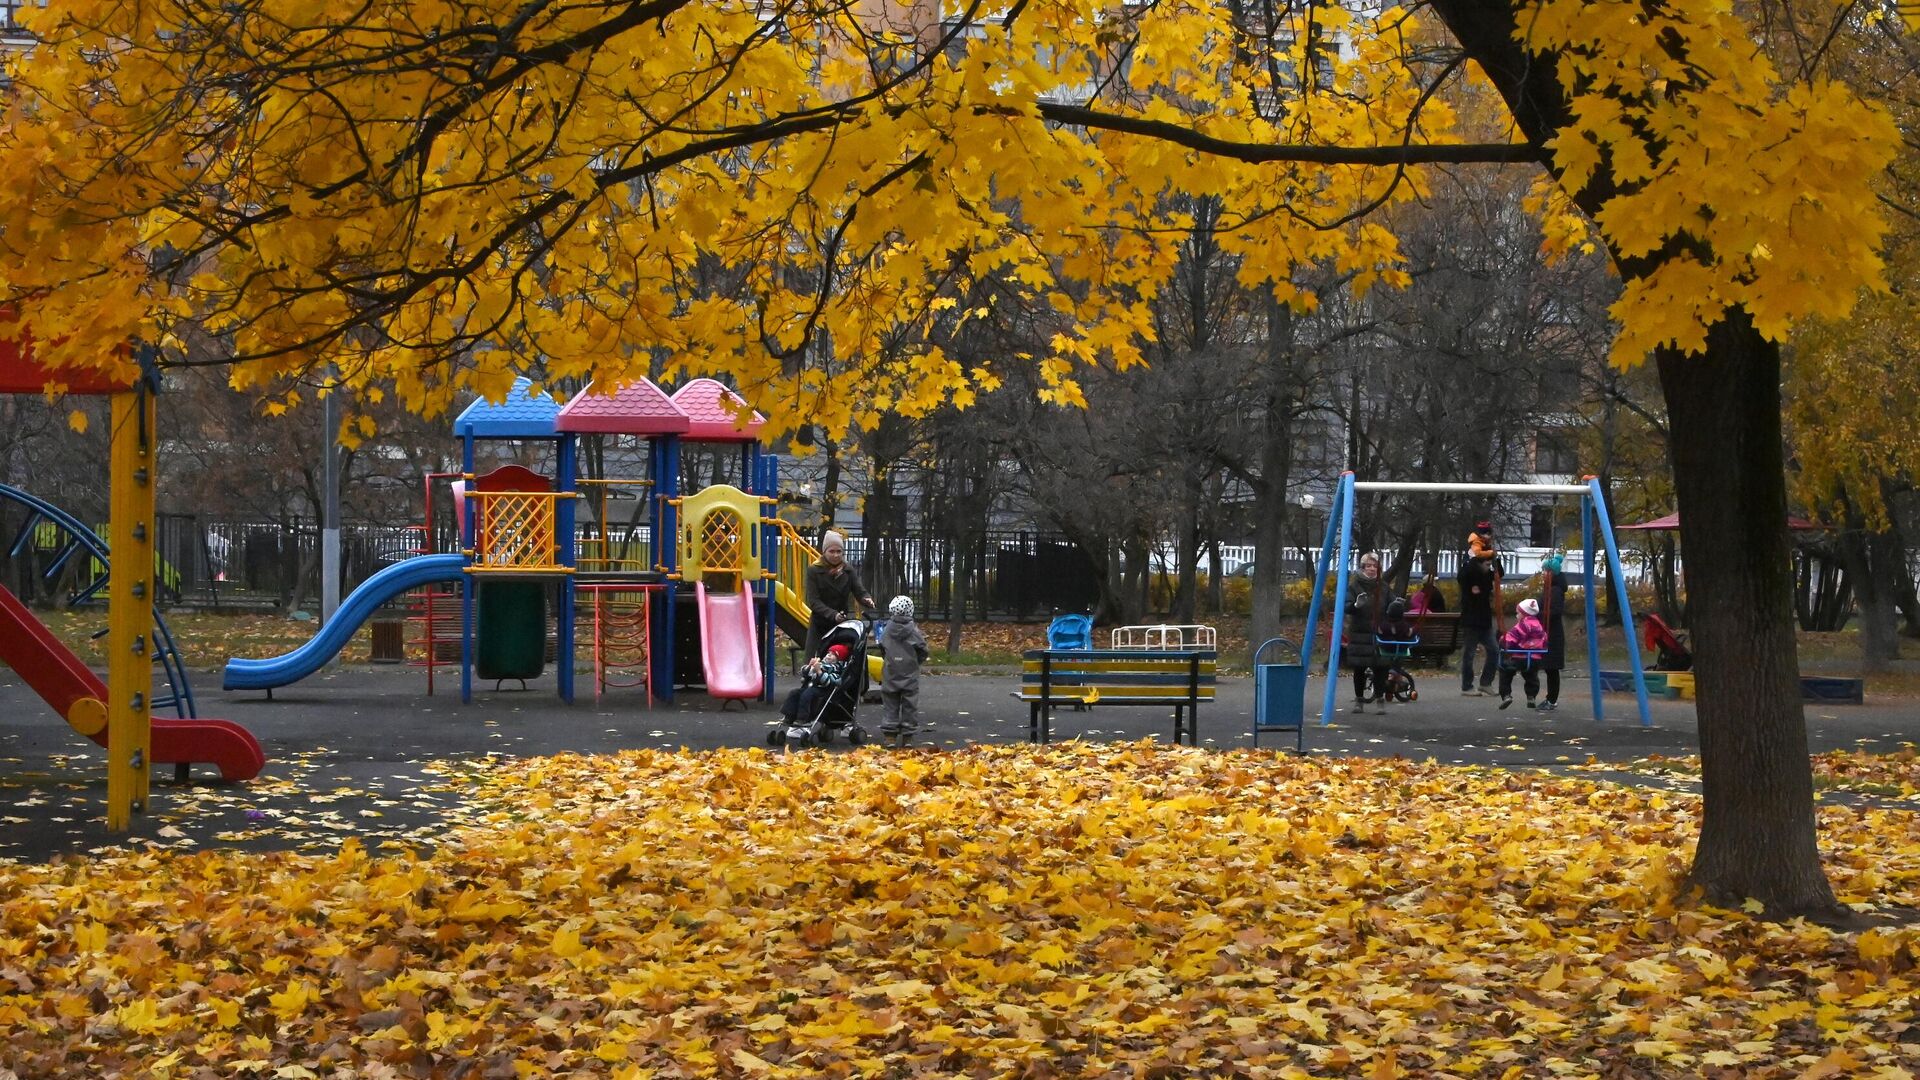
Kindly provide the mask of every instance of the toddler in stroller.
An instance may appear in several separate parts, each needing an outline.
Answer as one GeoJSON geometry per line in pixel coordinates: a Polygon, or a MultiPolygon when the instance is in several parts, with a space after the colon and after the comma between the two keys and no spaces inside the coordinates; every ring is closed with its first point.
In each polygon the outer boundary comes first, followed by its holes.
{"type": "Polygon", "coordinates": [[[866,625],[853,619],[836,625],[823,637],[824,654],[808,662],[800,686],[789,693],[781,708],[782,717],[768,732],[767,743],[773,746],[785,745],[804,747],[827,744],[835,731],[844,731],[851,745],[865,744],[869,734],[858,724],[857,709],[868,678],[865,656],[866,625]]]}
{"type": "Polygon", "coordinates": [[[1396,598],[1388,603],[1385,618],[1376,631],[1377,658],[1375,670],[1375,693],[1379,701],[1391,700],[1401,703],[1409,703],[1417,699],[1418,694],[1414,679],[1407,669],[1414,648],[1420,641],[1416,628],[1408,619],[1408,602],[1402,598],[1396,598]]]}

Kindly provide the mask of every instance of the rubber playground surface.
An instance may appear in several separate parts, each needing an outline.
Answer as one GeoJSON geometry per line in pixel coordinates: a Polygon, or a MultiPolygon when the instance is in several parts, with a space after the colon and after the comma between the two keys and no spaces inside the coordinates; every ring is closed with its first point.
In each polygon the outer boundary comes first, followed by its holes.
{"type": "MultiPolygon", "coordinates": [[[[176,785],[169,766],[155,770],[152,805],[128,837],[109,839],[101,824],[105,779],[100,749],[76,735],[7,669],[0,673],[0,859],[40,860],[118,845],[330,852],[351,835],[375,849],[385,842],[427,847],[448,826],[466,820],[463,774],[486,766],[490,757],[609,752],[629,748],[763,747],[774,703],[727,707],[694,690],[649,709],[639,691],[615,690],[595,702],[586,675],[574,706],[557,700],[550,675],[525,691],[480,689],[467,706],[445,688],[430,698],[419,670],[350,666],[277,690],[270,702],[260,691],[219,691],[215,677],[198,675],[200,712],[248,726],[263,745],[269,762],[259,779],[223,786],[197,771],[192,784],[176,785]]],[[[1314,755],[1406,758],[1476,766],[1553,769],[1698,752],[1692,702],[1654,701],[1652,728],[1636,723],[1631,696],[1607,695],[1608,721],[1592,721],[1586,680],[1568,679],[1559,712],[1500,711],[1496,697],[1461,698],[1450,674],[1423,673],[1421,700],[1378,715],[1340,713],[1329,728],[1309,721],[1305,748],[1314,755]]],[[[1011,697],[1019,675],[1009,670],[923,677],[921,748],[1025,742],[1028,710],[1011,697]]],[[[1888,752],[1920,739],[1920,710],[1913,702],[1870,699],[1866,706],[1808,706],[1811,749],[1888,752]]],[[[1055,740],[1172,741],[1170,712],[1160,707],[1099,707],[1055,713],[1055,740]]],[[[1253,679],[1222,676],[1215,701],[1199,710],[1201,747],[1252,747],[1253,679]]],[[[1260,736],[1260,747],[1291,750],[1292,734],[1260,736]]],[[[879,705],[861,709],[863,725],[878,729],[879,705]]],[[[1631,783],[1681,784],[1685,781],[1618,775],[1631,783]]],[[[1322,682],[1310,681],[1310,709],[1317,711],[1322,682]]],[[[825,753],[849,752],[839,741],[825,753]]]]}

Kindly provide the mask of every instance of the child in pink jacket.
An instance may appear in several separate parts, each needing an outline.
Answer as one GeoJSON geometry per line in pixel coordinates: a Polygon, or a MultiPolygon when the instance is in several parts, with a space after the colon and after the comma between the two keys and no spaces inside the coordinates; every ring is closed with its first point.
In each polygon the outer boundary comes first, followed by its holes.
{"type": "Polygon", "coordinates": [[[1512,703],[1511,691],[1515,672],[1522,674],[1528,707],[1533,710],[1539,689],[1538,661],[1547,644],[1547,630],[1539,618],[1540,606],[1538,600],[1529,598],[1517,604],[1515,621],[1501,638],[1502,656],[1499,684],[1500,708],[1506,710],[1512,703]]]}

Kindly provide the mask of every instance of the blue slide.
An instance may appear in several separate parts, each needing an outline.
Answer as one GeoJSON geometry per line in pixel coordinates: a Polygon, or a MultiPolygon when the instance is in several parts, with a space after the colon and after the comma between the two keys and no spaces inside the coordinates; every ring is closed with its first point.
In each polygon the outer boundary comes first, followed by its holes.
{"type": "Polygon", "coordinates": [[[383,569],[364,582],[343,600],[333,617],[312,640],[286,655],[269,659],[230,659],[226,665],[222,687],[227,690],[270,689],[291,684],[313,674],[341,651],[375,610],[411,589],[434,583],[457,581],[464,576],[465,557],[456,553],[412,557],[383,569]]]}

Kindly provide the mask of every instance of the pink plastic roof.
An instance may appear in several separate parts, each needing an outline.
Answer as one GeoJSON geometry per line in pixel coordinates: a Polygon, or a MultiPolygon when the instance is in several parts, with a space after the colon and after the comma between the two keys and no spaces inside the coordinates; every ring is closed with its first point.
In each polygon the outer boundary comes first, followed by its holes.
{"type": "Polygon", "coordinates": [[[672,402],[692,421],[686,435],[689,439],[713,441],[756,441],[765,420],[756,410],[744,428],[736,427],[735,410],[744,405],[744,399],[712,379],[696,379],[679,389],[672,397],[672,402]]]}
{"type": "Polygon", "coordinates": [[[691,425],[689,418],[661,388],[645,378],[623,384],[611,395],[598,394],[590,384],[560,410],[555,429],[562,432],[640,435],[687,433],[691,425]]]}
{"type": "MultiPolygon", "coordinates": [[[[1676,531],[1680,528],[1678,511],[1665,516],[1644,522],[1615,526],[1619,530],[1676,531]]],[[[1807,520],[1789,515],[1787,522],[1790,531],[1813,531],[1822,528],[1807,520]]]]}

